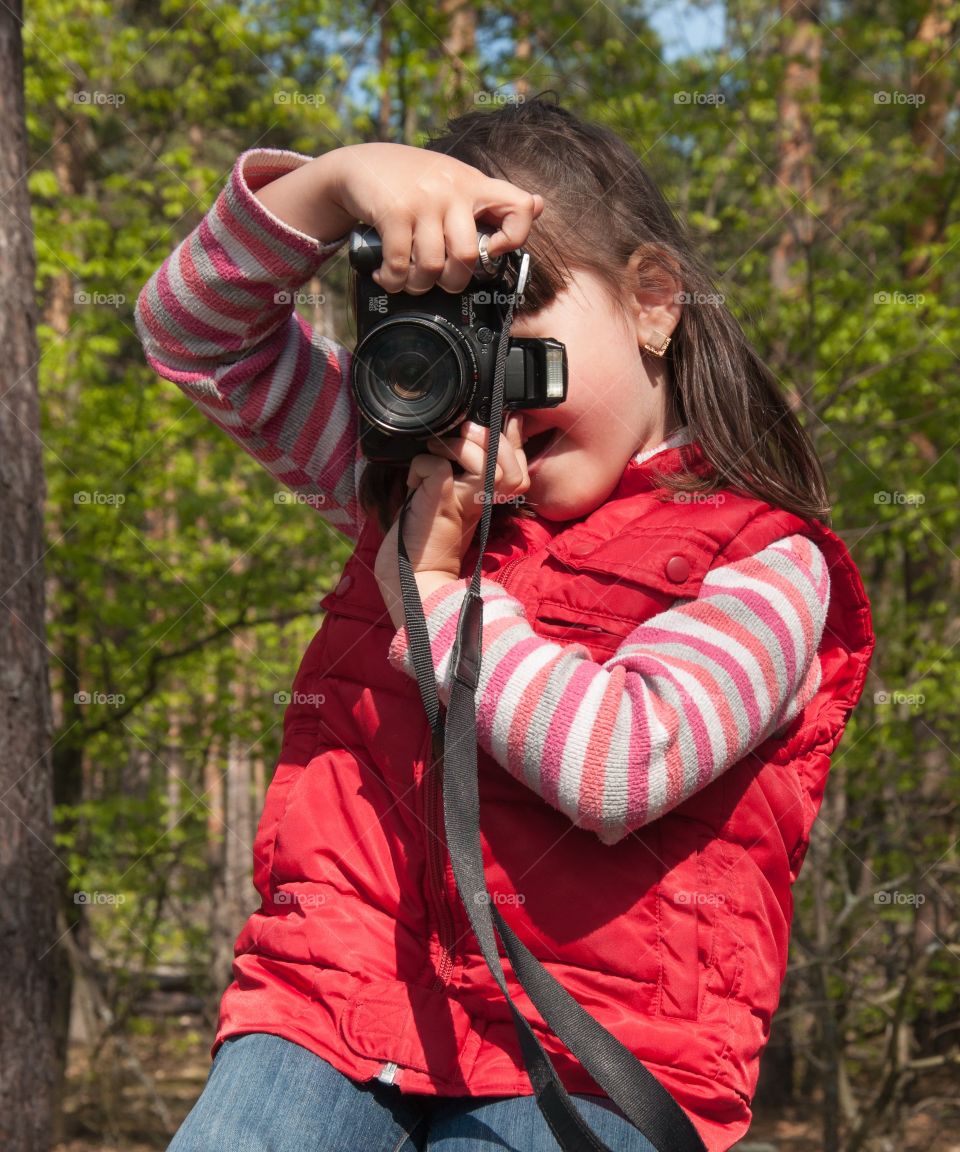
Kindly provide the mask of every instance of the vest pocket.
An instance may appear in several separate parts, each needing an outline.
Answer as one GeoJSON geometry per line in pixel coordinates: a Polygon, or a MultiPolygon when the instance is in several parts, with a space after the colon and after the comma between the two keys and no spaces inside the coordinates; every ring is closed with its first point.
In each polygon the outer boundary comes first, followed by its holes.
{"type": "Polygon", "coordinates": [[[587,647],[595,663],[604,663],[613,656],[622,643],[624,637],[633,627],[628,628],[623,634],[610,632],[598,625],[551,615],[550,609],[545,608],[542,613],[538,613],[531,626],[537,634],[543,638],[565,644],[579,643],[587,647]]]}
{"type": "Polygon", "coordinates": [[[698,1018],[702,977],[701,942],[706,947],[709,942],[701,909],[703,902],[717,897],[705,889],[702,879],[701,849],[711,834],[704,830],[692,835],[678,834],[676,821],[670,821],[670,827],[662,832],[661,841],[664,872],[657,891],[658,971],[657,1014],[664,1016],[693,1020],[698,1018]]]}
{"type": "Polygon", "coordinates": [[[580,641],[609,658],[636,627],[681,600],[695,598],[716,553],[694,530],[682,532],[646,532],[642,536],[626,533],[607,539],[594,539],[581,532],[562,533],[547,543],[541,583],[544,589],[536,613],[536,631],[567,642],[580,641]]]}

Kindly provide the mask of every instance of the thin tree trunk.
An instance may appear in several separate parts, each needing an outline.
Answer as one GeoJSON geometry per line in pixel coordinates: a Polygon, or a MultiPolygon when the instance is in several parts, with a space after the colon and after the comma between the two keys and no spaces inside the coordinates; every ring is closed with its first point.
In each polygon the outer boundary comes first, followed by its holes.
{"type": "MultiPolygon", "coordinates": [[[[786,63],[778,101],[779,147],[777,170],[778,187],[786,189],[799,202],[784,214],[779,240],[771,258],[771,286],[775,295],[789,299],[803,296],[810,320],[809,338],[803,351],[808,384],[814,379],[816,341],[813,326],[815,315],[812,276],[812,249],[815,236],[814,221],[808,206],[811,201],[815,158],[810,106],[818,100],[822,44],[819,23],[819,0],[781,0],[780,9],[786,28],[780,44],[786,63]],[[797,267],[798,256],[803,258],[803,266],[797,267]]],[[[798,359],[795,351],[782,347],[776,353],[776,362],[785,364],[798,359]]],[[[787,387],[787,399],[796,413],[804,407],[794,387],[787,387]]]]}
{"type": "MultiPolygon", "coordinates": [[[[220,994],[231,983],[235,940],[246,918],[254,908],[256,895],[252,882],[252,850],[254,823],[251,789],[251,755],[246,742],[237,735],[236,726],[248,705],[247,674],[241,663],[235,674],[235,684],[220,682],[219,699],[225,699],[229,693],[235,693],[235,704],[231,711],[231,730],[225,744],[225,757],[214,760],[210,770],[220,781],[220,809],[222,816],[219,829],[220,840],[217,846],[217,882],[214,888],[214,904],[211,920],[213,928],[212,965],[215,986],[220,994]]],[[[234,649],[243,655],[243,645],[235,638],[234,649]]]]}
{"type": "Polygon", "coordinates": [[[0,87],[0,182],[6,210],[0,214],[0,421],[0,665],[0,922],[4,951],[0,985],[4,1016],[0,1039],[0,1146],[7,1152],[44,1152],[52,1140],[57,1058],[51,1019],[56,987],[56,857],[53,849],[51,727],[45,619],[43,506],[45,495],[37,381],[38,354],[34,294],[35,264],[27,183],[27,147],[23,88],[22,3],[18,0],[0,6],[0,74],[7,78],[0,87]]]}
{"type": "MultiPolygon", "coordinates": [[[[956,17],[951,20],[949,0],[933,0],[915,36],[911,81],[914,95],[923,99],[912,106],[913,116],[911,135],[919,160],[914,199],[921,210],[909,226],[910,254],[905,270],[908,278],[920,277],[930,266],[929,245],[942,241],[950,216],[951,203],[958,185],[955,157],[950,157],[950,176],[947,180],[948,146],[945,139],[950,133],[946,121],[951,109],[951,61],[957,26],[956,17]]],[[[941,262],[936,278],[928,283],[932,291],[939,290],[941,262]]]]}

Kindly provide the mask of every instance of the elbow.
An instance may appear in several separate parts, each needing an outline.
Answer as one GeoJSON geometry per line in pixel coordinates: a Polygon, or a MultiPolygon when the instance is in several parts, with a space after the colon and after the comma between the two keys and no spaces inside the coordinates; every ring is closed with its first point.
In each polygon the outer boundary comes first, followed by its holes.
{"type": "Polygon", "coordinates": [[[154,276],[139,292],[134,308],[133,317],[136,332],[148,364],[157,372],[161,359],[162,347],[151,326],[152,310],[150,304],[150,298],[153,292],[154,276]]]}
{"type": "Polygon", "coordinates": [[[611,847],[619,843],[629,835],[630,829],[622,825],[615,827],[609,827],[599,830],[595,830],[598,839],[607,847],[611,847]]]}
{"type": "Polygon", "coordinates": [[[620,818],[616,819],[598,814],[592,813],[585,816],[581,814],[581,819],[574,821],[578,827],[593,834],[606,846],[614,846],[628,836],[635,826],[625,819],[620,818]]]}

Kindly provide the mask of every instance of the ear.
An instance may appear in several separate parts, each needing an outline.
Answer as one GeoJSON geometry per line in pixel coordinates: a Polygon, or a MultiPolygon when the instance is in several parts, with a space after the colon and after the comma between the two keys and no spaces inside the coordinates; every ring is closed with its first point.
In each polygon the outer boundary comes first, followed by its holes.
{"type": "Polygon", "coordinates": [[[681,316],[683,307],[683,286],[679,267],[674,256],[666,250],[654,244],[644,244],[635,249],[628,262],[625,275],[625,304],[631,321],[635,326],[638,346],[642,347],[645,343],[659,344],[664,336],[672,336],[681,316]]]}

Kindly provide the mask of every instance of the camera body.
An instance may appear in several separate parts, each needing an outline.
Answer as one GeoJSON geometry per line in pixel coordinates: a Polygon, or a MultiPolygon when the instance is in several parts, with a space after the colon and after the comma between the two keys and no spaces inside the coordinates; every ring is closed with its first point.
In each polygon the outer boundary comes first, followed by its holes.
{"type": "MultiPolygon", "coordinates": [[[[349,238],[349,260],[353,271],[353,302],[357,325],[357,344],[352,358],[351,385],[358,414],[361,448],[367,460],[406,465],[417,455],[426,452],[429,438],[455,432],[466,419],[490,427],[497,350],[511,292],[524,286],[526,276],[516,252],[489,259],[486,271],[478,259],[471,281],[463,292],[453,295],[436,285],[424,294],[388,293],[371,278],[383,259],[380,238],[374,227],[355,228],[349,238]]],[[[567,362],[564,344],[552,338],[509,338],[502,410],[553,407],[563,402],[567,393],[567,362]]]]}

